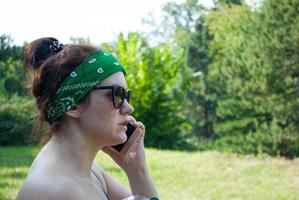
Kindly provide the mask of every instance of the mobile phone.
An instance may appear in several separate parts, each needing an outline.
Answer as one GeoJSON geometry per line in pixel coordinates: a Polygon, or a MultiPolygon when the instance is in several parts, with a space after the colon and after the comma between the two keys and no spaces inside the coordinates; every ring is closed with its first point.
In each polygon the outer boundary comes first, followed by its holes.
{"type": "Polygon", "coordinates": [[[126,142],[117,145],[111,146],[116,150],[123,156],[128,153],[132,146],[134,145],[138,138],[141,134],[142,133],[138,131],[134,131],[136,130],[136,127],[129,123],[127,125],[127,130],[126,132],[127,138],[126,142]]]}

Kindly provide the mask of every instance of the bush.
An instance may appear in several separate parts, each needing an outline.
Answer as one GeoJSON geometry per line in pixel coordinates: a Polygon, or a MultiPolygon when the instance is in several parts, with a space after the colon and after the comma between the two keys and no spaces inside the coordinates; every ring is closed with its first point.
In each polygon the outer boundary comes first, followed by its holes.
{"type": "Polygon", "coordinates": [[[15,76],[10,76],[6,77],[6,78],[4,82],[4,87],[7,93],[10,95],[14,94],[23,95],[27,92],[26,91],[21,82],[21,80],[20,80],[15,76]]]}
{"type": "Polygon", "coordinates": [[[30,99],[23,97],[13,96],[9,99],[0,99],[0,105],[1,103],[0,112],[0,145],[19,145],[29,143],[31,143],[30,138],[32,127],[32,120],[34,115],[33,112],[33,101],[29,100],[30,99]]]}
{"type": "Polygon", "coordinates": [[[199,145],[199,149],[204,150],[208,149],[212,149],[222,151],[238,153],[243,154],[252,154],[259,155],[266,154],[274,156],[283,156],[292,158],[299,156],[299,136],[293,133],[297,130],[295,130],[282,128],[277,124],[277,120],[274,119],[270,124],[263,124],[259,125],[257,130],[244,134],[225,135],[215,140],[202,140],[199,145]]]}

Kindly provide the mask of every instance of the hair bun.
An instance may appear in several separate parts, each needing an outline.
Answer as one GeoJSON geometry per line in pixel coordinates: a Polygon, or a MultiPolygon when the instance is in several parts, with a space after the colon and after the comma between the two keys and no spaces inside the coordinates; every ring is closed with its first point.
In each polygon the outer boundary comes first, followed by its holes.
{"type": "Polygon", "coordinates": [[[55,38],[48,37],[46,38],[42,38],[35,40],[29,44],[27,46],[24,53],[24,64],[25,68],[29,68],[38,69],[46,59],[62,50],[63,49],[63,45],[55,38]]]}

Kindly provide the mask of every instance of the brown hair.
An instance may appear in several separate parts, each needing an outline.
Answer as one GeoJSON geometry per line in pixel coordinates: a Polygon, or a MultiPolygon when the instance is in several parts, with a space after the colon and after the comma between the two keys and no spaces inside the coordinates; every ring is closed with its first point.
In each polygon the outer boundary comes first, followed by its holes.
{"type": "Polygon", "coordinates": [[[35,40],[27,45],[24,52],[23,62],[25,70],[28,75],[29,69],[33,69],[34,71],[29,81],[29,87],[32,94],[35,98],[38,112],[37,116],[39,125],[35,126],[34,136],[40,138],[42,143],[54,133],[59,132],[61,125],[61,118],[50,124],[50,129],[43,134],[41,132],[43,122],[47,121],[46,107],[53,98],[59,86],[68,75],[90,55],[90,54],[99,50],[98,48],[88,45],[58,45],[58,39],[48,37],[46,38],[42,38],[35,40]],[[56,43],[56,49],[52,49],[54,43],[56,43]]]}

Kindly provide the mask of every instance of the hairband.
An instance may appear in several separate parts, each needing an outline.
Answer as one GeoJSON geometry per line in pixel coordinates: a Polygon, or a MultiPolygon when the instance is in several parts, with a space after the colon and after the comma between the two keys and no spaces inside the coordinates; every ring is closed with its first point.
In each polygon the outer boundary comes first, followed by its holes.
{"type": "Polygon", "coordinates": [[[47,115],[47,120],[51,123],[55,121],[61,117],[64,113],[68,111],[77,103],[82,99],[98,84],[109,76],[117,72],[122,72],[126,75],[126,71],[125,69],[118,60],[113,54],[102,51],[98,51],[93,53],[82,63],[71,72],[65,79],[59,87],[55,95],[53,100],[49,103],[46,109],[47,115]]]}

